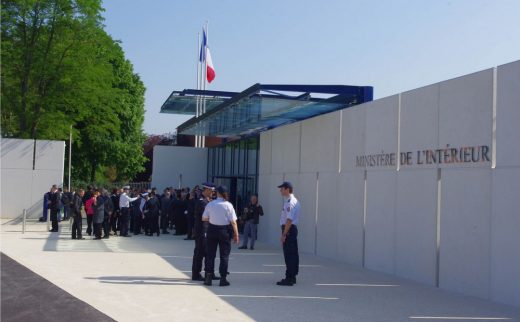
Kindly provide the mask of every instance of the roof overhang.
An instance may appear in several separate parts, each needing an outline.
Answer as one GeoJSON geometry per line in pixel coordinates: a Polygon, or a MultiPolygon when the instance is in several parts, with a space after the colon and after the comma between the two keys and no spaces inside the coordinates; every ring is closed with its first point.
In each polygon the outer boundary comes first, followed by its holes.
{"type": "Polygon", "coordinates": [[[372,100],[373,96],[373,88],[369,86],[323,85],[274,85],[256,84],[240,93],[188,90],[172,93],[161,109],[163,113],[195,114],[197,105],[206,100],[206,112],[199,116],[195,116],[181,125],[177,129],[177,134],[208,136],[214,136],[224,138],[232,138],[250,136],[280,126],[346,108],[372,100]],[[311,94],[316,94],[329,97],[312,97],[311,94]]]}

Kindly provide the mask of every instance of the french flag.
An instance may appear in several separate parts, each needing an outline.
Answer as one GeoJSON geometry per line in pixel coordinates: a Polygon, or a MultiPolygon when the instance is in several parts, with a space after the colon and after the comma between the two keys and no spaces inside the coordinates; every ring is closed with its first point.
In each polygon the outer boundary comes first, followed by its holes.
{"type": "Polygon", "coordinates": [[[214,80],[216,75],[211,56],[209,47],[207,45],[207,38],[206,31],[203,27],[203,32],[202,41],[199,59],[201,63],[206,63],[206,78],[208,82],[209,83],[210,83],[214,80]]]}

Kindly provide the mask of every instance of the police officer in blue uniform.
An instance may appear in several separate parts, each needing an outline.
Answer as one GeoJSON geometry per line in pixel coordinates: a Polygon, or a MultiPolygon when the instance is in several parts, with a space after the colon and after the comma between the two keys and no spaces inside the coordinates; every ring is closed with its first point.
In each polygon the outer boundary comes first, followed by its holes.
{"type": "Polygon", "coordinates": [[[298,231],[297,227],[300,214],[300,204],[293,194],[293,185],[289,182],[284,182],[277,188],[280,188],[280,192],[284,200],[280,221],[282,233],[280,240],[283,246],[283,250],[286,267],[286,277],[277,283],[277,285],[284,286],[293,286],[296,282],[296,276],[298,275],[299,267],[299,258],[297,238],[298,236],[298,231]]]}
{"type": "Polygon", "coordinates": [[[220,261],[219,271],[220,275],[220,286],[226,286],[230,285],[226,278],[228,274],[228,262],[231,249],[231,237],[237,245],[239,241],[238,229],[236,221],[237,217],[233,206],[228,200],[228,192],[226,186],[220,186],[216,189],[217,193],[217,199],[208,203],[202,215],[202,221],[209,222],[207,233],[207,249],[205,261],[205,279],[204,284],[208,286],[212,285],[212,276],[214,268],[217,246],[219,247],[220,261]]]}

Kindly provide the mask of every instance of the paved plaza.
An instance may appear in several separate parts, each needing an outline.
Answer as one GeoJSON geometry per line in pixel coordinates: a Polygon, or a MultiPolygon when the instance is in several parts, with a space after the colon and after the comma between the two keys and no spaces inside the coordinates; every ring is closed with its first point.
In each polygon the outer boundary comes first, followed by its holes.
{"type": "Polygon", "coordinates": [[[307,254],[301,254],[298,284],[292,287],[281,287],[274,284],[284,276],[284,263],[280,248],[258,243],[255,250],[239,250],[234,245],[230,259],[230,287],[206,287],[190,279],[193,241],[185,241],[182,236],[165,235],[149,237],[141,235],[129,238],[113,237],[107,240],[96,241],[87,236],[85,240],[70,240],[69,222],[61,223],[60,233],[53,234],[46,232],[46,223],[28,222],[25,235],[21,233],[22,224],[5,220],[2,225],[1,250],[8,258],[2,255],[2,321],[20,321],[14,314],[25,317],[23,321],[33,321],[31,312],[42,312],[39,320],[68,321],[66,313],[72,306],[86,316],[93,316],[88,320],[147,321],[408,321],[494,321],[499,320],[520,321],[520,309],[446,291],[307,254]],[[14,272],[37,273],[34,277],[9,280],[9,266],[14,272]],[[13,298],[14,288],[23,304],[17,307],[15,312],[5,309],[13,298]],[[19,264],[28,268],[27,272],[15,266],[19,264]],[[50,293],[41,292],[46,288],[53,288],[50,293]],[[58,294],[59,288],[69,294],[58,294]],[[56,298],[64,298],[59,304],[56,298]]]}

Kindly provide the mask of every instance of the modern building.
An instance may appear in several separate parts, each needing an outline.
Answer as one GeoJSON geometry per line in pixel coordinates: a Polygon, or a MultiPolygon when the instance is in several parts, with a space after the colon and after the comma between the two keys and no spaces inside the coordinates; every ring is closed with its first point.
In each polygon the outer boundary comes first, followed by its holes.
{"type": "MultiPolygon", "coordinates": [[[[243,198],[256,191],[266,214],[259,225],[259,239],[269,243],[279,243],[280,228],[278,222],[282,201],[276,186],[286,180],[294,183],[296,196],[302,204],[299,245],[301,251],[388,273],[429,285],[520,307],[520,114],[520,60],[511,63],[372,101],[372,87],[326,86],[255,85],[241,93],[184,91],[172,93],[161,109],[163,113],[196,113],[197,97],[206,96],[206,111],[178,127],[179,135],[211,137],[204,148],[182,148],[200,152],[188,159],[179,148],[169,156],[163,155],[162,167],[154,167],[153,180],[169,177],[165,168],[200,174],[194,182],[207,179],[230,186],[233,192],[232,201],[240,209],[243,198]],[[191,164],[203,158],[197,169],[189,169],[191,164]]],[[[188,136],[184,142],[201,142],[188,136]]]]}

